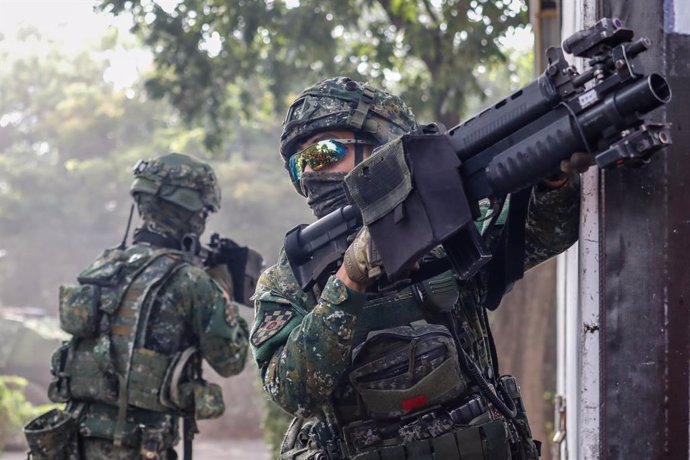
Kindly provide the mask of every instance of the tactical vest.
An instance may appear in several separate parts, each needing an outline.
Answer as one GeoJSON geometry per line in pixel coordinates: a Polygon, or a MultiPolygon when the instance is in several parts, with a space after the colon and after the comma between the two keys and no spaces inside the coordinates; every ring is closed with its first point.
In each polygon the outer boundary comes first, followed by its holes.
{"type": "MultiPolygon", "coordinates": [[[[169,420],[160,414],[179,415],[193,413],[196,388],[193,384],[195,368],[201,364],[194,362],[196,351],[192,347],[170,356],[145,347],[147,329],[152,309],[160,289],[172,275],[186,263],[181,251],[136,244],[127,250],[108,249],[78,277],[79,285],[60,286],[60,321],[62,329],[73,335],[73,339],[58,350],[53,357],[53,371],[56,377],[49,388],[49,396],[55,402],[76,401],[88,402],[93,409],[83,419],[83,424],[91,424],[99,436],[114,439],[116,444],[127,443],[127,434],[148,420],[152,422],[169,420]],[[116,420],[116,423],[102,423],[103,420],[116,420]]],[[[220,388],[213,387],[211,397],[217,400],[221,414],[223,409],[220,388]]]]}
{"type": "MultiPolygon", "coordinates": [[[[501,385],[508,376],[500,380],[495,376],[486,316],[480,306],[483,294],[478,279],[460,286],[451,272],[447,271],[424,281],[371,296],[359,314],[353,340],[352,365],[333,393],[332,417],[327,415],[321,420],[337,419],[337,434],[329,436],[329,430],[317,424],[309,428],[315,431],[309,437],[323,438],[322,446],[328,453],[326,458],[344,458],[361,460],[433,458],[455,459],[492,460],[507,460],[511,458],[511,445],[527,444],[522,450],[532,452],[518,458],[537,459],[525,417],[519,430],[494,411],[475,383],[460,365],[459,347],[463,347],[487,380],[501,385]],[[329,437],[338,444],[329,446],[329,437]]],[[[300,459],[310,449],[298,447],[283,453],[282,459],[300,459]]],[[[521,405],[519,392],[515,383],[514,402],[521,405]]]]}

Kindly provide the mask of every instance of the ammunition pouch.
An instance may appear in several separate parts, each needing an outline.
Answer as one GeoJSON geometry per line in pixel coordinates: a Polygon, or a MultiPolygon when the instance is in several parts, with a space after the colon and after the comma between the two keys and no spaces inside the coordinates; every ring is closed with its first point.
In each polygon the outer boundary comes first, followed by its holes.
{"type": "Polygon", "coordinates": [[[362,452],[352,456],[352,460],[378,460],[382,459],[399,460],[414,460],[422,458],[435,458],[447,460],[510,460],[511,456],[506,427],[502,419],[486,421],[470,426],[452,428],[445,433],[433,438],[417,440],[394,445],[379,447],[362,452]]]}
{"type": "MultiPolygon", "coordinates": [[[[169,410],[181,411],[187,414],[193,413],[196,420],[208,419],[220,417],[224,412],[225,408],[222,393],[222,388],[217,384],[207,382],[199,377],[197,371],[199,364],[198,350],[194,347],[190,347],[174,356],[166,370],[163,379],[158,401],[160,405],[169,410]]],[[[146,379],[142,382],[146,386],[146,379]]]]}
{"type": "Polygon", "coordinates": [[[457,350],[453,339],[449,331],[445,326],[433,324],[426,324],[419,326],[403,326],[370,333],[368,338],[353,351],[353,365],[348,378],[357,392],[366,417],[377,420],[396,419],[416,410],[453,401],[466,394],[470,384],[460,369],[457,350]]]}
{"type": "Polygon", "coordinates": [[[218,418],[223,414],[225,409],[222,392],[222,388],[217,384],[204,381],[194,382],[193,390],[194,394],[194,412],[196,420],[218,418]]]}
{"type": "Polygon", "coordinates": [[[139,408],[160,412],[165,412],[171,409],[161,404],[161,396],[167,388],[164,379],[171,363],[170,357],[146,348],[138,348],[133,351],[129,378],[128,395],[127,394],[129,404],[139,408]]]}
{"type": "Polygon", "coordinates": [[[28,458],[36,460],[60,460],[77,459],[77,442],[77,422],[69,413],[58,409],[54,409],[39,416],[28,423],[24,428],[24,432],[29,448],[29,454],[28,458]]]}
{"type": "Polygon", "coordinates": [[[61,285],[59,291],[59,316],[61,328],[75,337],[86,338],[95,337],[99,332],[102,311],[112,314],[119,304],[119,296],[121,292],[117,289],[108,289],[117,287],[120,282],[125,266],[123,251],[117,248],[106,250],[96,262],[81,272],[78,277],[79,285],[61,285]]]}
{"type": "Polygon", "coordinates": [[[94,338],[73,340],[69,343],[70,349],[65,360],[63,375],[68,384],[70,398],[81,401],[102,402],[117,404],[118,389],[119,385],[116,375],[105,368],[103,359],[99,359],[109,350],[102,350],[104,347],[101,340],[94,338]]]}

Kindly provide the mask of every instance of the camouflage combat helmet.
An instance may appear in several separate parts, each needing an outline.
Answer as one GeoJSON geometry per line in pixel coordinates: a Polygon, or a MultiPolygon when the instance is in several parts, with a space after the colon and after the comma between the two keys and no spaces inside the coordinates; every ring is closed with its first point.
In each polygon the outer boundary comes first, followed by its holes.
{"type": "Polygon", "coordinates": [[[196,212],[205,209],[211,212],[216,212],[220,207],[221,192],[213,169],[207,164],[184,154],[170,153],[151,159],[139,161],[135,166],[133,171],[135,178],[130,188],[130,192],[133,196],[138,193],[149,194],[176,205],[188,211],[196,212]]]}
{"type": "MultiPolygon", "coordinates": [[[[367,134],[375,138],[379,144],[383,144],[396,137],[416,129],[415,116],[402,99],[387,92],[353,80],[347,77],[341,76],[324,80],[304,90],[289,108],[283,124],[280,151],[286,167],[290,156],[295,153],[300,142],[321,131],[344,129],[367,134]]],[[[293,182],[298,192],[302,193],[298,184],[293,182]]]]}

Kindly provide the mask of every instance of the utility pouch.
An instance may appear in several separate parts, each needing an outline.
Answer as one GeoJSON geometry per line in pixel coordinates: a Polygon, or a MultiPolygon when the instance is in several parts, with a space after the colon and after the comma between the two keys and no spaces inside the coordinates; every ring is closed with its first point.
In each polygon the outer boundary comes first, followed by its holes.
{"type": "Polygon", "coordinates": [[[51,373],[53,377],[48,387],[48,396],[51,401],[58,403],[66,402],[71,398],[69,377],[65,372],[65,368],[69,353],[72,346],[73,341],[66,341],[54,352],[51,358],[51,373]]]}
{"type": "Polygon", "coordinates": [[[37,460],[66,460],[76,458],[77,430],[77,422],[71,417],[69,413],[58,409],[54,409],[39,416],[28,423],[24,428],[24,432],[29,448],[29,458],[37,460]]]}
{"type": "Polygon", "coordinates": [[[80,339],[74,342],[65,363],[65,374],[69,376],[69,389],[71,398],[85,401],[102,402],[117,404],[117,399],[119,392],[119,386],[116,376],[109,372],[104,372],[103,364],[98,361],[101,354],[99,345],[104,341],[97,339],[80,339]]]}
{"type": "Polygon", "coordinates": [[[160,402],[160,394],[163,387],[164,379],[171,360],[168,356],[145,348],[138,348],[133,351],[131,365],[128,392],[128,403],[137,407],[149,410],[163,412],[167,410],[160,402]]]}
{"type": "Polygon", "coordinates": [[[369,337],[353,351],[353,364],[349,379],[359,396],[360,401],[369,417],[373,419],[383,420],[396,418],[416,410],[452,401],[466,393],[469,387],[469,383],[460,370],[457,350],[450,332],[444,325],[426,324],[419,326],[403,326],[370,333],[369,337]]]}
{"type": "Polygon", "coordinates": [[[193,346],[172,358],[163,378],[163,384],[160,393],[159,403],[165,408],[194,414],[195,419],[200,420],[220,417],[225,409],[221,387],[216,384],[207,382],[196,375],[194,370],[197,351],[193,346]]]}
{"type": "Polygon", "coordinates": [[[201,381],[194,383],[193,391],[194,393],[194,408],[195,418],[199,420],[217,418],[221,416],[224,412],[225,408],[223,400],[222,389],[218,384],[201,381]]]}
{"type": "Polygon", "coordinates": [[[99,312],[100,290],[99,286],[88,284],[80,285],[62,285],[59,289],[59,311],[60,327],[66,332],[74,336],[86,338],[95,337],[98,331],[98,326],[100,317],[99,312]]]}

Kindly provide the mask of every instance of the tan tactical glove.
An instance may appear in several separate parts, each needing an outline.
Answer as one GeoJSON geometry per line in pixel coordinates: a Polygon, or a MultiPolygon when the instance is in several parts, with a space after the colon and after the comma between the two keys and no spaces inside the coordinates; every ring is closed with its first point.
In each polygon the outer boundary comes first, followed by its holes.
{"type": "Polygon", "coordinates": [[[230,298],[233,298],[233,285],[231,275],[225,263],[211,267],[207,267],[205,270],[226,292],[230,298]]]}
{"type": "Polygon", "coordinates": [[[382,266],[382,262],[370,236],[368,228],[365,225],[357,234],[355,238],[346,251],[344,257],[343,265],[349,278],[356,283],[366,286],[370,285],[379,277],[383,274],[382,266]]]}

